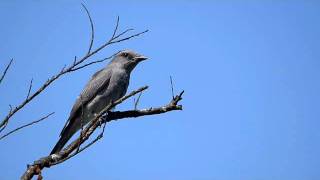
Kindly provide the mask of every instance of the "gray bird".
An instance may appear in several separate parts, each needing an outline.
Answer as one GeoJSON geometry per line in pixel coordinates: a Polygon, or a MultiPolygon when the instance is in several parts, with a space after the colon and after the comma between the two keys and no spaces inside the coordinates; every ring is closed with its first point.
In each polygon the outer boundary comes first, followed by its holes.
{"type": "Polygon", "coordinates": [[[87,84],[73,106],[68,119],[60,135],[60,139],[59,140],[53,149],[50,154],[56,153],[60,151],[71,137],[83,126],[91,120],[105,107],[110,103],[116,100],[125,95],[129,84],[130,74],[137,64],[142,61],[148,58],[130,50],[125,50],[118,53],[106,67],[100,70],[93,75],[91,79],[87,84]]]}

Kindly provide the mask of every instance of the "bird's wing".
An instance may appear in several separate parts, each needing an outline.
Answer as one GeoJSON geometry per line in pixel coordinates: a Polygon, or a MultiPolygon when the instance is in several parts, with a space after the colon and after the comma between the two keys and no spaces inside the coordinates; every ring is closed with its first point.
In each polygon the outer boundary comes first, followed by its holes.
{"type": "Polygon", "coordinates": [[[73,124],[73,121],[77,118],[75,118],[80,111],[81,114],[81,109],[91,100],[105,87],[108,87],[112,73],[110,69],[107,70],[101,69],[93,75],[91,79],[87,84],[84,89],[78,97],[76,101],[71,110],[70,115],[65,125],[60,134],[60,136],[61,136],[66,128],[69,124],[73,124]]]}

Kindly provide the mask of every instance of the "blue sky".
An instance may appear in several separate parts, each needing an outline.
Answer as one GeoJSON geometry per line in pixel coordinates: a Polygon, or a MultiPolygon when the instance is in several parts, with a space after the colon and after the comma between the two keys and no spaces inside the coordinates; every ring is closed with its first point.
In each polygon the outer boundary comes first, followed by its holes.
{"type": "MultiPolygon", "coordinates": [[[[136,32],[150,29],[149,33],[127,42],[111,46],[91,60],[102,58],[122,49],[132,49],[151,58],[135,69],[132,75],[129,90],[135,89],[148,84],[151,88],[143,94],[139,107],[142,108],[166,104],[171,99],[170,74],[173,78],[176,94],[184,88],[183,111],[114,122],[108,124],[104,139],[76,157],[62,164],[43,171],[45,179],[106,179],[125,180],[129,179],[178,180],[244,180],[296,180],[307,179],[314,180],[320,178],[319,138],[320,78],[319,24],[320,4],[316,1],[182,1],[135,1],[97,1],[85,2],[94,20],[96,31],[95,47],[104,42],[112,33],[117,15],[120,15],[120,29],[135,28],[136,32]]],[[[0,114],[2,118],[9,109],[9,104],[17,105],[26,97],[29,79],[34,78],[34,89],[40,86],[46,79],[59,71],[64,65],[72,62],[74,56],[81,56],[87,51],[90,34],[90,30],[87,17],[81,7],[81,1],[74,1],[49,3],[48,1],[0,1],[0,20],[2,24],[0,36],[0,70],[4,69],[10,58],[15,58],[14,62],[0,88],[0,114]]],[[[27,164],[40,157],[48,154],[56,142],[76,97],[94,72],[106,65],[104,63],[95,65],[64,77],[55,83],[13,118],[8,130],[20,124],[34,120],[50,112],[56,113],[48,120],[11,136],[0,142],[1,152],[0,179],[17,179],[24,172],[27,164]]],[[[133,99],[119,106],[120,110],[133,108],[133,99]]]]}

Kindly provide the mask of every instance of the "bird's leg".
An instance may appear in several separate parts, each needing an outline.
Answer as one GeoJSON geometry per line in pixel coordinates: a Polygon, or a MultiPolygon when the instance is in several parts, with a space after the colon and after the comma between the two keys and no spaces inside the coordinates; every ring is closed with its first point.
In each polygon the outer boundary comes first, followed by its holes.
{"type": "MultiPolygon", "coordinates": [[[[112,111],[114,108],[115,107],[112,108],[108,110],[107,111],[106,113],[101,116],[101,118],[99,118],[99,125],[98,125],[100,129],[103,124],[104,124],[103,121],[104,120],[107,118],[108,113],[112,111]]],[[[108,105],[109,106],[115,102],[111,101],[108,105]]],[[[97,115],[96,113],[95,116],[97,115]]]]}

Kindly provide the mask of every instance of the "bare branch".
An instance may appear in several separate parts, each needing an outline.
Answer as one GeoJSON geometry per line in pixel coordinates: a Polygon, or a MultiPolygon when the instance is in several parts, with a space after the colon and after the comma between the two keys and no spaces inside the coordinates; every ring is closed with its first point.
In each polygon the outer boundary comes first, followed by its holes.
{"type": "Polygon", "coordinates": [[[135,100],[134,109],[136,110],[142,94],[142,92],[140,92],[136,101],[135,100]]]}
{"type": "Polygon", "coordinates": [[[9,112],[13,111],[12,110],[12,106],[13,105],[9,104],[9,108],[10,108],[9,112]]]}
{"type": "MultiPolygon", "coordinates": [[[[112,38],[108,41],[92,52],[83,58],[87,58],[87,56],[91,56],[95,54],[107,46],[109,46],[109,45],[117,43],[128,40],[135,37],[139,36],[149,31],[150,30],[145,30],[145,31],[138,33],[135,34],[121,39],[116,41],[113,41],[119,36],[117,36],[114,38],[112,38]]],[[[82,59],[78,62],[76,63],[81,63],[85,60],[82,59]]]]}
{"type": "MultiPolygon", "coordinates": [[[[0,133],[5,129],[8,123],[8,121],[6,121],[1,124],[2,126],[0,128],[0,133]]],[[[11,112],[11,111],[12,110],[8,111],[11,112]]]]}
{"type": "Polygon", "coordinates": [[[28,93],[26,97],[26,99],[28,99],[30,95],[30,93],[32,88],[33,78],[32,78],[29,85],[28,93]]]}
{"type": "Polygon", "coordinates": [[[0,85],[5,76],[13,61],[13,59],[11,59],[9,63],[6,67],[0,79],[0,85]]]}
{"type": "Polygon", "coordinates": [[[131,28],[129,29],[127,29],[118,35],[113,38],[114,39],[116,39],[130,31],[135,30],[131,28]]]}
{"type": "Polygon", "coordinates": [[[182,110],[182,105],[177,105],[180,100],[182,100],[183,91],[178,95],[173,98],[170,103],[162,107],[139,110],[124,111],[122,112],[118,111],[114,112],[108,112],[111,108],[121,103],[130,97],[134,96],[134,95],[143,91],[149,87],[146,86],[134,91],[129,94],[110,104],[106,107],[87,125],[83,131],[83,138],[78,138],[72,142],[60,152],[56,154],[51,155],[41,158],[33,163],[33,164],[28,166],[27,170],[20,179],[29,180],[35,175],[39,174],[43,168],[47,167],[48,168],[63,162],[81,152],[96,142],[103,137],[105,125],[108,122],[129,117],[136,117],[164,113],[174,110],[182,110]],[[78,151],[75,151],[79,145],[84,143],[90,136],[102,123],[104,123],[103,131],[99,136],[78,151]],[[102,115],[107,114],[104,116],[102,115]]]}
{"type": "Polygon", "coordinates": [[[171,89],[172,97],[173,99],[174,97],[174,89],[173,85],[172,76],[170,76],[171,89]]]}
{"type": "Polygon", "coordinates": [[[64,71],[66,67],[66,65],[64,65],[60,72],[60,73],[64,71]]]}
{"type": "Polygon", "coordinates": [[[119,20],[119,16],[117,16],[117,20],[115,28],[113,32],[112,38],[110,39],[114,39],[117,31],[118,30],[119,20]]]}
{"type": "Polygon", "coordinates": [[[93,61],[89,63],[83,65],[72,69],[71,71],[70,69],[70,72],[79,70],[80,69],[84,68],[93,64],[100,63],[105,61],[114,57],[118,52],[110,56],[100,60],[93,61]]]}
{"type": "Polygon", "coordinates": [[[82,3],[81,4],[82,6],[85,10],[90,22],[91,30],[91,38],[89,48],[87,54],[87,55],[90,54],[93,44],[94,40],[94,26],[93,21],[89,12],[85,5],[82,3]]]}
{"type": "Polygon", "coordinates": [[[53,114],[55,113],[53,112],[37,120],[31,122],[27,124],[21,126],[11,131],[0,137],[0,141],[1,140],[13,133],[14,133],[24,128],[40,122],[46,119],[53,114]]]}
{"type": "Polygon", "coordinates": [[[119,40],[110,42],[109,44],[119,43],[120,42],[128,40],[134,37],[136,37],[145,33],[149,31],[150,30],[145,30],[145,31],[135,34],[125,38],[123,38],[119,40]]]}
{"type": "Polygon", "coordinates": [[[77,60],[77,56],[74,57],[73,65],[76,65],[77,60]]]}
{"type": "Polygon", "coordinates": [[[138,110],[119,111],[108,112],[108,113],[107,117],[105,121],[108,122],[113,120],[117,120],[125,118],[137,117],[141,116],[150,115],[159,114],[174,110],[182,110],[182,106],[177,104],[181,99],[182,101],[182,96],[184,92],[183,90],[181,93],[173,98],[170,103],[164,106],[157,108],[153,108],[138,110]]]}
{"type": "MultiPolygon", "coordinates": [[[[60,78],[62,76],[66,74],[83,68],[96,63],[101,62],[104,60],[89,63],[84,65],[81,63],[83,63],[91,57],[109,45],[125,41],[138,36],[147,32],[149,31],[147,30],[142,32],[116,40],[117,38],[121,38],[119,37],[125,34],[123,32],[119,35],[110,38],[110,40],[106,42],[96,49],[92,51],[91,50],[93,42],[93,39],[94,35],[91,36],[91,41],[88,52],[87,54],[78,60],[76,56],[75,58],[72,64],[71,64],[67,67],[63,67],[61,71],[57,74],[48,79],[41,87],[32,94],[29,94],[27,99],[26,99],[19,105],[13,108],[5,117],[0,123],[0,133],[6,127],[8,123],[10,118],[32,100],[37,96],[40,94],[50,85],[56,80],[60,78]]],[[[92,20],[90,15],[88,12],[87,8],[83,5],[88,15],[90,20],[91,26],[93,26],[92,20]]],[[[116,27],[114,31],[114,35],[116,32],[118,27],[119,19],[118,17],[116,27]]],[[[93,35],[94,31],[92,31],[93,35]]]]}

